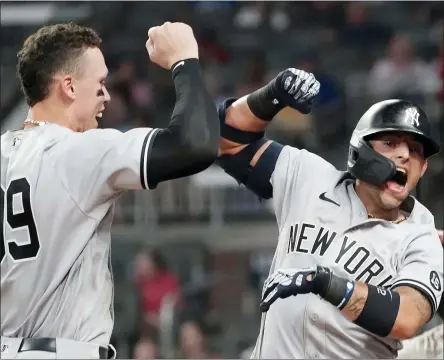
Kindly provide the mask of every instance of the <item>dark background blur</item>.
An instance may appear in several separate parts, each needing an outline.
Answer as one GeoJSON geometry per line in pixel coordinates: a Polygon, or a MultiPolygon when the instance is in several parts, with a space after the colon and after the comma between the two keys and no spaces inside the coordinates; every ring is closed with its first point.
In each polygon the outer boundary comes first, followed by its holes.
{"type": "MultiPolygon", "coordinates": [[[[399,97],[411,100],[424,107],[436,130],[436,137],[442,139],[443,129],[443,6],[438,2],[283,2],[185,1],[177,2],[1,2],[1,131],[20,127],[27,112],[15,75],[16,54],[26,36],[42,25],[72,20],[96,28],[104,40],[103,49],[110,72],[108,86],[112,99],[100,125],[125,131],[136,126],[167,127],[175,99],[170,73],[150,63],[145,47],[149,27],[168,21],[182,21],[192,25],[199,44],[200,57],[208,87],[217,104],[227,96],[242,96],[263,85],[285,68],[296,67],[313,72],[322,85],[316,109],[308,117],[286,108],[274,120],[268,135],[283,143],[306,148],[322,156],[341,169],[345,168],[349,137],[356,122],[369,105],[378,100],[399,97]]],[[[112,339],[120,358],[220,358],[247,357],[259,330],[258,301],[262,282],[268,271],[276,243],[277,230],[270,203],[260,201],[217,168],[211,168],[199,175],[162,184],[155,191],[126,193],[118,202],[113,233],[113,267],[116,286],[115,299],[115,331],[112,339]]],[[[430,160],[428,172],[421,184],[421,199],[435,215],[437,227],[443,228],[443,154],[430,160]]]]}

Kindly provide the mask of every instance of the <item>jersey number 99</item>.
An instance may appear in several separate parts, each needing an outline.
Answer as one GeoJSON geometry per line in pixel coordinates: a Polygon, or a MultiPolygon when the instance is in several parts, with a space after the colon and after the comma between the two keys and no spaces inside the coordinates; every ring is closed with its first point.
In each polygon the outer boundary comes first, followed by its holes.
{"type": "Polygon", "coordinates": [[[1,200],[2,204],[1,219],[2,228],[1,230],[0,253],[0,262],[3,261],[6,255],[6,247],[13,260],[18,261],[30,260],[36,257],[40,249],[40,245],[31,205],[30,189],[30,185],[26,178],[20,178],[12,181],[6,190],[1,189],[1,200]],[[8,224],[12,230],[27,229],[29,239],[26,243],[18,245],[15,241],[4,238],[6,224],[8,224]],[[14,212],[14,197],[16,197],[15,202],[21,202],[21,212],[14,212]],[[19,199],[18,195],[21,195],[21,201],[19,199]]]}

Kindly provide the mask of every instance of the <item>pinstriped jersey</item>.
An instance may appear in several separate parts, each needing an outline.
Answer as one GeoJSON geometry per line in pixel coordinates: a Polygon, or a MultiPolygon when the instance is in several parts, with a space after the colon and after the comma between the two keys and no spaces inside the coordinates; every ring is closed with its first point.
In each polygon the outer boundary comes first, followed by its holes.
{"type": "MultiPolygon", "coordinates": [[[[272,177],[274,209],[279,229],[279,238],[270,273],[279,268],[299,268],[316,264],[330,268],[335,274],[351,280],[359,280],[366,283],[392,289],[398,286],[410,286],[421,291],[430,302],[434,313],[442,297],[443,270],[443,250],[436,231],[432,214],[412,196],[403,203],[403,208],[408,214],[407,220],[397,224],[378,219],[369,219],[365,207],[355,192],[354,179],[313,153],[286,146],[280,154],[272,177]]],[[[305,358],[394,358],[402,345],[395,339],[378,337],[350,321],[332,305],[314,294],[307,294],[277,300],[262,318],[260,332],[252,358],[305,358]]]]}
{"type": "Polygon", "coordinates": [[[53,124],[49,124],[39,127],[9,132],[1,136],[2,239],[0,243],[1,257],[1,335],[13,337],[57,337],[101,344],[109,344],[113,323],[113,287],[110,263],[110,235],[115,199],[128,189],[147,189],[147,162],[150,145],[156,130],[148,128],[136,128],[125,133],[112,129],[95,129],[81,133],[53,124]]]}

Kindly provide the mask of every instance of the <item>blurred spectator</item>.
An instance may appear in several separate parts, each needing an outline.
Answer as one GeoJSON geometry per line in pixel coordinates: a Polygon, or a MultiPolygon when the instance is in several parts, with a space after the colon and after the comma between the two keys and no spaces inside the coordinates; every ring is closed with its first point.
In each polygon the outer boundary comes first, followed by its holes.
{"type": "Polygon", "coordinates": [[[197,12],[201,14],[199,15],[205,15],[206,13],[210,13],[219,11],[221,9],[227,8],[234,7],[237,5],[237,1],[188,1],[189,5],[192,5],[196,11],[197,12]]]}
{"type": "Polygon", "coordinates": [[[441,85],[438,91],[438,100],[443,101],[444,103],[444,19],[440,20],[437,27],[440,31],[439,32],[438,38],[439,43],[438,48],[438,54],[437,58],[435,62],[435,69],[437,70],[439,78],[441,85]]]}
{"type": "Polygon", "coordinates": [[[122,95],[111,88],[109,91],[111,97],[111,101],[107,104],[106,109],[101,120],[99,122],[99,126],[102,128],[112,128],[124,131],[128,129],[128,125],[129,115],[127,103],[122,95]]]}
{"type": "Polygon", "coordinates": [[[203,65],[207,65],[205,62],[210,62],[225,63],[230,60],[230,55],[223,43],[219,39],[219,33],[215,29],[209,28],[205,28],[199,31],[197,38],[199,45],[199,59],[203,61],[203,65]]]}
{"type": "Polygon", "coordinates": [[[250,2],[243,5],[241,7],[234,17],[233,21],[235,26],[239,28],[246,29],[255,29],[261,26],[264,22],[266,18],[267,14],[267,3],[264,1],[259,1],[255,2],[250,2]]]}
{"type": "Polygon", "coordinates": [[[410,38],[403,35],[396,35],[390,40],[387,57],[381,59],[376,62],[370,72],[368,82],[368,90],[371,95],[378,99],[398,97],[405,98],[420,102],[424,95],[437,93],[440,86],[440,82],[432,67],[423,61],[416,57],[410,38]]]}
{"type": "Polygon", "coordinates": [[[151,84],[137,74],[136,70],[135,61],[130,59],[121,62],[115,72],[110,76],[109,87],[122,98],[131,111],[132,115],[133,110],[148,109],[152,106],[154,99],[154,95],[152,89],[151,84]]]}
{"type": "Polygon", "coordinates": [[[270,26],[273,30],[281,32],[287,30],[291,23],[291,19],[289,15],[288,6],[289,8],[289,3],[285,2],[277,2],[273,3],[273,7],[269,13],[269,20],[270,26]]]}
{"type": "Polygon", "coordinates": [[[192,321],[186,321],[182,323],[179,332],[179,346],[180,358],[193,359],[216,359],[221,358],[219,355],[211,353],[207,349],[202,331],[200,327],[196,322],[192,321]]]}
{"type": "Polygon", "coordinates": [[[133,355],[132,358],[135,359],[160,359],[159,354],[157,346],[151,339],[147,337],[143,337],[135,346],[133,351],[133,355]]]}
{"type": "Polygon", "coordinates": [[[344,101],[344,96],[338,82],[327,72],[321,67],[320,61],[318,53],[312,52],[307,52],[301,56],[296,66],[296,68],[304,70],[313,73],[321,85],[319,93],[316,98],[316,108],[327,106],[333,106],[344,101]]]}
{"type": "Polygon", "coordinates": [[[345,141],[344,137],[346,133],[346,122],[343,115],[345,111],[345,94],[342,87],[337,79],[336,79],[321,66],[321,62],[318,53],[306,53],[300,60],[296,67],[304,70],[313,73],[321,85],[319,93],[315,101],[315,105],[313,113],[314,128],[316,129],[316,135],[315,144],[311,144],[318,147],[323,146],[327,148],[333,148],[339,142],[345,141]]]}
{"type": "Polygon", "coordinates": [[[319,24],[324,27],[332,29],[336,29],[343,25],[345,21],[344,3],[340,2],[326,1],[313,1],[308,3],[309,8],[311,9],[310,14],[310,24],[319,24]]]}
{"type": "Polygon", "coordinates": [[[112,86],[115,91],[119,93],[127,104],[131,104],[132,100],[131,90],[132,84],[135,78],[135,63],[131,60],[123,60],[119,65],[116,71],[111,75],[110,80],[112,86]]]}
{"type": "Polygon", "coordinates": [[[250,359],[252,354],[254,350],[254,345],[251,346],[247,348],[242,351],[241,352],[239,357],[241,358],[239,359],[250,359]]]}
{"type": "Polygon", "coordinates": [[[373,21],[369,18],[368,7],[367,3],[361,2],[350,2],[346,5],[346,22],[345,26],[341,32],[340,37],[341,44],[345,44],[351,46],[368,47],[377,44],[386,43],[389,39],[391,31],[390,29],[383,25],[373,21]]]}
{"type": "Polygon", "coordinates": [[[237,84],[237,87],[235,91],[235,96],[240,97],[248,94],[265,85],[266,81],[265,79],[266,71],[267,67],[265,54],[261,51],[259,51],[254,53],[249,56],[245,71],[245,78],[237,84]]]}
{"type": "Polygon", "coordinates": [[[159,251],[151,251],[143,250],[135,257],[134,280],[140,294],[141,304],[143,316],[145,326],[142,330],[142,334],[150,333],[152,335],[156,335],[159,328],[159,314],[161,309],[162,303],[166,296],[170,294],[175,297],[178,304],[180,304],[180,286],[178,278],[169,270],[165,260],[159,251]]]}

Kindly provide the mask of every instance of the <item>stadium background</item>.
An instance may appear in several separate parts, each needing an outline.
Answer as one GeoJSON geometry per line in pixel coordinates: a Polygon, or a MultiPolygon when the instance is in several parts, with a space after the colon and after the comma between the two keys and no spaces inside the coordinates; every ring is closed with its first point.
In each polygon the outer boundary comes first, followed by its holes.
{"type": "MultiPolygon", "coordinates": [[[[316,109],[307,117],[285,108],[276,118],[268,134],[283,143],[307,148],[319,154],[341,169],[345,167],[349,136],[360,115],[372,102],[387,98],[400,97],[413,100],[425,108],[436,130],[436,136],[442,139],[444,125],[442,109],[443,95],[443,9],[439,2],[210,2],[206,1],[160,2],[111,2],[1,2],[1,132],[19,127],[27,113],[15,74],[16,54],[26,36],[44,24],[73,21],[88,25],[98,30],[104,40],[103,50],[111,73],[107,84],[113,99],[99,126],[125,130],[138,126],[162,127],[167,125],[174,104],[175,94],[169,73],[150,63],[145,48],[148,27],[168,21],[183,21],[191,25],[199,42],[201,62],[207,83],[216,103],[228,96],[241,96],[262,85],[286,67],[297,67],[313,72],[322,84],[316,109]]],[[[126,193],[117,204],[113,234],[112,261],[115,281],[115,331],[112,339],[119,352],[119,358],[224,358],[248,356],[249,347],[254,344],[259,324],[258,300],[261,284],[268,271],[276,242],[277,229],[269,201],[261,202],[217,168],[211,168],[199,175],[162,184],[153,192],[126,193]],[[161,265],[156,271],[152,260],[161,265]]],[[[435,215],[437,227],[443,228],[443,154],[430,160],[428,173],[421,185],[421,199],[435,215]]]]}

